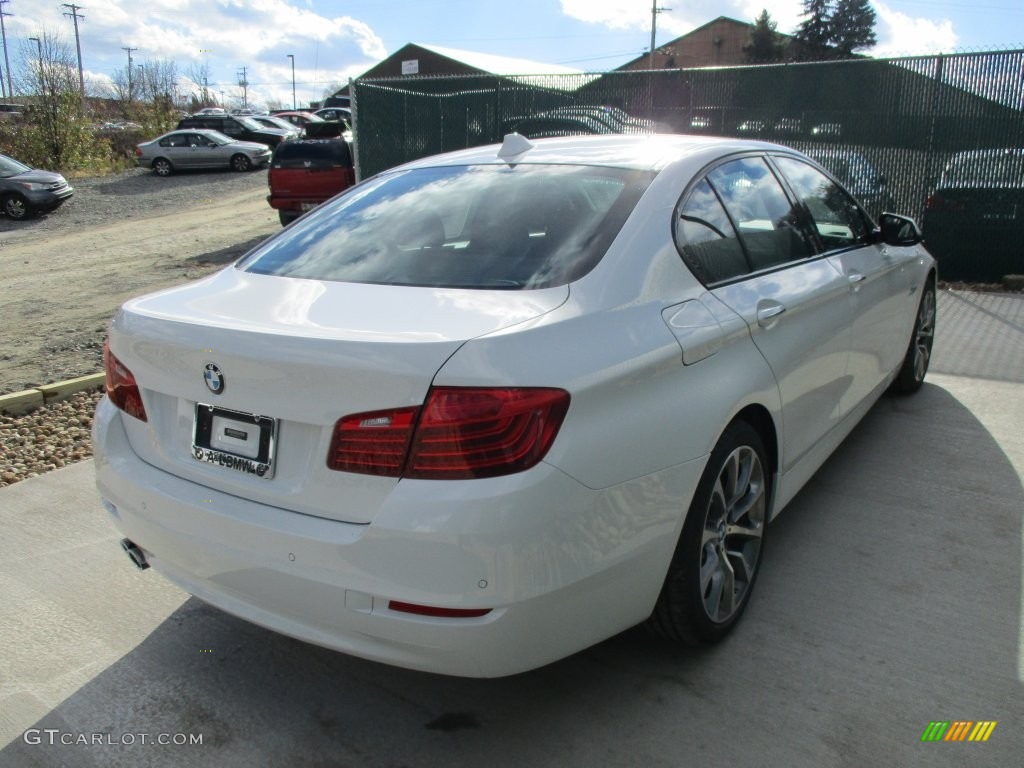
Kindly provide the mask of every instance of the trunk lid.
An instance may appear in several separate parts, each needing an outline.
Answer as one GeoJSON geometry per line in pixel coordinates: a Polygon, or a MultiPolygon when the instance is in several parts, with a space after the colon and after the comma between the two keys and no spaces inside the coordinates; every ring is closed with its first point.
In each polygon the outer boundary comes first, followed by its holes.
{"type": "MultiPolygon", "coordinates": [[[[261,503],[346,522],[368,524],[397,480],[332,471],[325,466],[334,424],[344,415],[422,404],[437,370],[466,340],[524,322],[557,308],[568,298],[567,286],[533,291],[482,291],[341,283],[253,274],[230,268],[202,281],[127,302],[116,317],[110,332],[111,351],[132,371],[142,392],[148,422],[122,414],[133,449],[144,461],[188,480],[261,503]],[[254,473],[246,457],[255,458],[256,447],[213,445],[218,451],[243,456],[238,462],[207,463],[193,456],[198,411],[216,409],[198,417],[207,429],[214,416],[251,441],[259,436],[258,416],[273,434],[271,471],[264,476],[254,473]],[[216,394],[208,384],[207,366],[216,366],[214,381],[224,387],[216,394]]],[[[210,445],[208,436],[199,435],[199,445],[210,445]]]]}

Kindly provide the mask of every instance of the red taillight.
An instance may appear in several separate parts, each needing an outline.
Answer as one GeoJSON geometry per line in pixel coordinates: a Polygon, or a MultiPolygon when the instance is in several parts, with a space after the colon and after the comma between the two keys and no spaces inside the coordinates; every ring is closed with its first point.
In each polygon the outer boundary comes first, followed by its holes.
{"type": "Polygon", "coordinates": [[[477,618],[491,613],[491,609],[463,609],[428,606],[392,600],[387,604],[390,610],[424,616],[447,618],[477,618]]]}
{"type": "Polygon", "coordinates": [[[137,146],[135,149],[135,155],[138,157],[142,157],[143,153],[141,147],[137,146]]]}
{"type": "Polygon", "coordinates": [[[359,473],[422,479],[465,479],[491,477],[523,471],[537,464],[547,452],[557,434],[568,408],[570,397],[564,390],[537,388],[477,388],[442,387],[431,389],[423,409],[409,408],[347,416],[336,423],[328,458],[328,468],[359,473]]]}
{"type": "Polygon", "coordinates": [[[403,466],[419,408],[404,408],[391,411],[384,411],[346,416],[336,423],[328,455],[328,467],[335,470],[386,476],[400,476],[403,466]]]}
{"type": "Polygon", "coordinates": [[[144,422],[148,420],[142,400],[140,391],[132,373],[110,350],[108,341],[104,343],[103,355],[106,393],[111,402],[117,407],[126,413],[144,422]]]}

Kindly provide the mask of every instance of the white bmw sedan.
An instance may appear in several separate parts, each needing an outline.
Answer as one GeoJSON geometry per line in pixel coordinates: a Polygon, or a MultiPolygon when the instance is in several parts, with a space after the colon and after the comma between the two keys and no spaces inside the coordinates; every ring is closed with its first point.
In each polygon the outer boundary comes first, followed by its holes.
{"type": "Polygon", "coordinates": [[[607,136],[529,141],[512,133],[503,143],[420,160],[375,176],[315,210],[213,277],[127,302],[113,321],[105,356],[108,389],[93,426],[98,487],[131,558],[220,609],[293,637],[381,662],[454,675],[500,677],[552,662],[639,623],[681,641],[716,641],[737,624],[758,576],[766,528],[884,391],[914,392],[927,372],[934,328],[936,267],[911,219],[884,213],[877,225],[831,176],[798,152],[763,142],[683,136],[607,136]]]}

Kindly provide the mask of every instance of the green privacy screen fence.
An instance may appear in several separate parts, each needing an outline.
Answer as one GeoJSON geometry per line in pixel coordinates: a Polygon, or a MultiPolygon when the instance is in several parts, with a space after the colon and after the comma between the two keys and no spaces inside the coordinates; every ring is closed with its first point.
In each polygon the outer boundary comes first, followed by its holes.
{"type": "Polygon", "coordinates": [[[358,164],[362,178],[406,161],[440,152],[496,142],[521,118],[549,114],[573,115],[583,107],[614,107],[641,121],[652,121],[660,132],[737,136],[770,140],[805,151],[839,176],[876,216],[883,209],[912,215],[922,224],[929,249],[938,257],[943,279],[992,282],[1024,269],[1024,50],[707,69],[614,72],[581,75],[413,77],[356,81],[353,86],[358,164]]]}

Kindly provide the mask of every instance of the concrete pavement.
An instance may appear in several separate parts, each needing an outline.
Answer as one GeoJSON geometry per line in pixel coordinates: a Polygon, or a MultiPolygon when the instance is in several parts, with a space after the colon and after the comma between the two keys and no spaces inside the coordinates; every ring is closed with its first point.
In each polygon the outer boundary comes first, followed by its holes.
{"type": "Polygon", "coordinates": [[[216,611],[172,587],[153,571],[137,572],[120,550],[92,483],[91,461],[0,489],[0,766],[216,765],[421,766],[996,766],[1019,765],[1024,749],[1024,646],[1022,572],[1024,489],[1024,301],[1024,297],[941,294],[939,339],[928,384],[911,399],[884,397],[768,532],[766,559],[753,601],[738,630],[719,647],[695,650],[671,647],[635,629],[556,664],[524,675],[493,681],[451,679],[378,665],[284,638],[216,611]],[[920,738],[930,721],[997,721],[987,743],[923,743],[920,738]]]}

